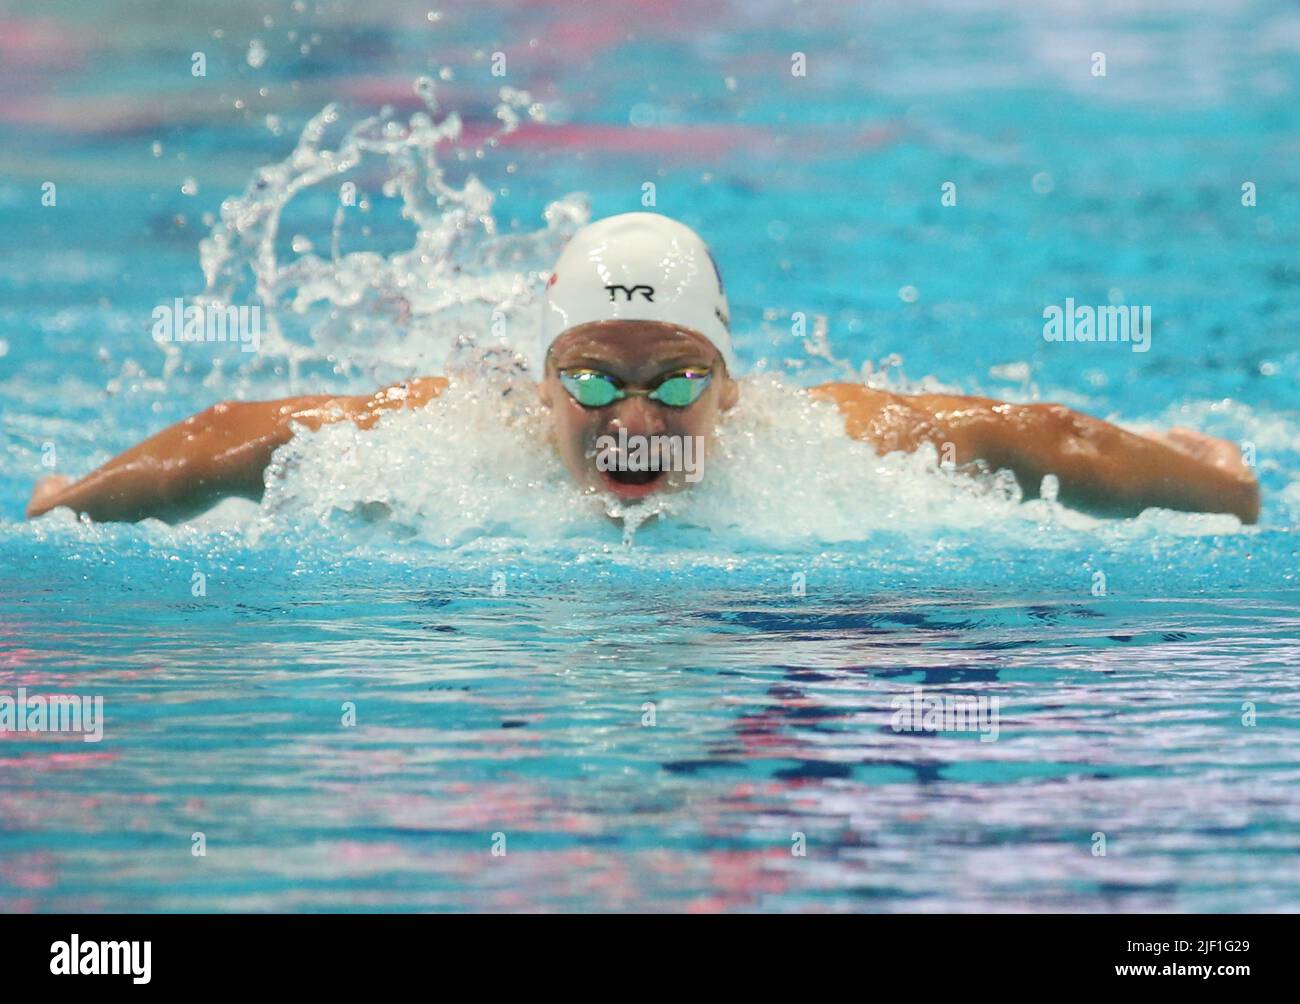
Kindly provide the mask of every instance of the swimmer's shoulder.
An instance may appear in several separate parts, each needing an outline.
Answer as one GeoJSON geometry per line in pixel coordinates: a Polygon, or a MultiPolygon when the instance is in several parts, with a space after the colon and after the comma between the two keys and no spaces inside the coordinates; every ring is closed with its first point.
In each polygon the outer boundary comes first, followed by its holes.
{"type": "Polygon", "coordinates": [[[925,412],[911,396],[872,388],[859,383],[845,382],[829,382],[808,388],[808,393],[813,399],[833,403],[844,417],[846,433],[852,438],[873,442],[881,452],[897,449],[910,449],[914,444],[916,429],[925,422],[925,412]]]}
{"type": "Polygon", "coordinates": [[[437,397],[449,386],[449,380],[440,376],[410,378],[381,389],[369,397],[361,397],[337,399],[329,403],[352,419],[360,428],[369,429],[386,412],[402,408],[416,409],[424,406],[437,397]]]}
{"type": "Polygon", "coordinates": [[[378,406],[419,408],[440,395],[449,385],[447,378],[440,376],[423,376],[410,378],[382,389],[372,399],[378,406]]]}
{"type": "Polygon", "coordinates": [[[423,376],[411,378],[397,385],[405,390],[407,406],[417,407],[440,395],[449,385],[449,380],[443,376],[423,376]]]}
{"type": "Polygon", "coordinates": [[[869,387],[863,384],[850,382],[828,382],[808,388],[807,393],[816,400],[827,401],[836,405],[846,414],[865,417],[874,415],[891,405],[896,405],[906,400],[906,396],[869,387]]]}
{"type": "Polygon", "coordinates": [[[997,422],[1018,407],[992,398],[941,393],[904,394],[875,389],[857,383],[833,382],[809,388],[811,397],[836,404],[843,417],[847,434],[853,438],[872,442],[882,454],[895,450],[914,450],[920,442],[942,436],[944,441],[967,441],[975,428],[988,428],[990,419],[997,422]]]}
{"type": "Polygon", "coordinates": [[[830,382],[809,388],[808,393],[816,399],[829,401],[839,406],[845,413],[874,414],[886,411],[898,412],[908,410],[921,414],[929,414],[941,411],[983,409],[1006,407],[1006,402],[984,397],[946,393],[919,393],[907,394],[875,389],[862,384],[850,382],[830,382]]]}

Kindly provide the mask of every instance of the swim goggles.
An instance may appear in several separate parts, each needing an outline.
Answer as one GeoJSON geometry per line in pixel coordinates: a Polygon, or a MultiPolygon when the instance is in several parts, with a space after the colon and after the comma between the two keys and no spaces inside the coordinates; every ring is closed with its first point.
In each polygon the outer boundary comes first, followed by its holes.
{"type": "Polygon", "coordinates": [[[585,408],[601,408],[631,396],[641,396],[673,408],[684,408],[698,400],[710,383],[713,374],[707,369],[685,369],[668,374],[649,390],[629,390],[612,376],[597,370],[579,368],[560,370],[558,376],[565,389],[576,402],[585,408]]]}

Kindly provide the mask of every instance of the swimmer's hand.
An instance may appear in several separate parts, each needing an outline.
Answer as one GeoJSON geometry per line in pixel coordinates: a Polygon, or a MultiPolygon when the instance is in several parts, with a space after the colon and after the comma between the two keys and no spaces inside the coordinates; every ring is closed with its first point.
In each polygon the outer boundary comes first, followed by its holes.
{"type": "Polygon", "coordinates": [[[57,474],[42,479],[36,486],[26,512],[30,519],[63,506],[97,521],[134,521],[151,517],[176,522],[197,515],[227,496],[261,499],[264,489],[264,473],[276,448],[293,438],[295,424],[314,430],[328,423],[346,419],[368,429],[388,410],[422,406],[448,386],[445,378],[416,378],[365,397],[308,396],[265,402],[222,402],[167,429],[113,459],[78,482],[57,474]]]}
{"type": "Polygon", "coordinates": [[[1244,462],[1240,447],[1235,443],[1229,440],[1215,438],[1184,427],[1174,427],[1164,432],[1147,432],[1142,434],[1148,438],[1168,446],[1200,462],[1223,471],[1236,478],[1255,481],[1254,473],[1244,462]]]}
{"type": "Polygon", "coordinates": [[[1013,404],[992,399],[938,394],[906,395],[889,393],[850,383],[832,383],[811,389],[814,397],[834,402],[844,414],[848,435],[870,442],[881,455],[896,450],[912,451],[927,441],[959,467],[1012,470],[1026,498],[1037,498],[1045,475],[1056,475],[1061,503],[1102,516],[1133,516],[1152,506],[1192,512],[1230,513],[1248,524],[1258,521],[1261,494],[1254,472],[1245,465],[1235,444],[1181,428],[1144,437],[1057,404],[1013,404]]]}
{"type": "Polygon", "coordinates": [[[72,479],[63,475],[50,475],[40,479],[34,487],[32,495],[27,507],[26,513],[28,517],[47,511],[52,507],[52,501],[72,483],[72,479]]]}

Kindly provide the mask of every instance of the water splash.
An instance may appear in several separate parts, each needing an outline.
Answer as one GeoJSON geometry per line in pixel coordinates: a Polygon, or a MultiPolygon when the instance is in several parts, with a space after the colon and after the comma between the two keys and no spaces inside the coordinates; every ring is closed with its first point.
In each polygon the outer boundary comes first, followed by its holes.
{"type": "MultiPolygon", "coordinates": [[[[199,303],[261,305],[264,317],[263,354],[288,359],[293,380],[308,361],[326,363],[342,374],[359,370],[379,380],[421,372],[439,372],[460,357],[488,347],[509,349],[526,363],[534,353],[536,303],[548,267],[571,233],[590,217],[584,198],[573,194],[548,205],[543,228],[502,234],[492,213],[494,194],[472,172],[457,186],[438,160],[439,149],[464,148],[463,124],[455,111],[439,115],[435,81],[423,76],[413,85],[425,108],[401,122],[386,109],[347,128],[332,146],[326,139],[342,127],[339,106],[330,104],[306,124],[290,156],[258,170],[242,195],[226,199],[208,237],[200,242],[200,258],[206,285],[199,303]],[[282,221],[291,202],[323,197],[334,203],[328,251],[321,255],[309,239],[296,234],[286,247],[281,239],[282,221]],[[410,246],[389,254],[377,247],[381,202],[396,202],[396,216],[410,228],[410,246]],[[365,186],[378,176],[377,195],[365,186]]],[[[535,118],[542,114],[527,92],[502,87],[497,115],[502,125],[475,148],[478,157],[521,123],[520,110],[535,118]]]]}

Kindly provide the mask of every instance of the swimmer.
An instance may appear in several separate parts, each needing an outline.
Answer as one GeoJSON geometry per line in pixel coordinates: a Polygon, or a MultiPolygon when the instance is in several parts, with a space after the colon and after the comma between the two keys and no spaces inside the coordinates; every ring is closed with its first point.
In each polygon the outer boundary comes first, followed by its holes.
{"type": "MultiPolygon", "coordinates": [[[[636,212],[603,219],[580,229],[563,251],[545,290],[540,400],[547,412],[550,443],[580,488],[626,500],[688,488],[692,481],[677,470],[643,470],[644,464],[609,462],[633,437],[689,439],[707,454],[717,429],[745,391],[732,354],[728,306],[719,272],[706,245],[692,229],[659,214],[636,212]]],[[[1245,524],[1259,518],[1259,487],[1235,444],[1182,428],[1143,436],[1056,404],[1019,404],[951,394],[898,394],[846,381],[811,387],[808,394],[839,409],[847,436],[866,442],[880,455],[933,445],[941,458],[971,472],[1010,470],[1027,498],[1036,498],[1045,475],[1056,476],[1060,503],[1102,516],[1133,516],[1150,507],[1236,515],[1245,524]]],[[[447,378],[418,377],[367,396],[304,396],[264,402],[223,402],[160,432],[77,481],[54,475],[37,483],[26,513],[34,518],[61,506],[97,521],[134,521],[152,517],[175,523],[199,514],[227,496],[261,499],[271,454],[294,436],[297,425],[313,431],[327,423],[348,420],[367,430],[393,410],[424,407],[448,387],[447,378]]]]}

